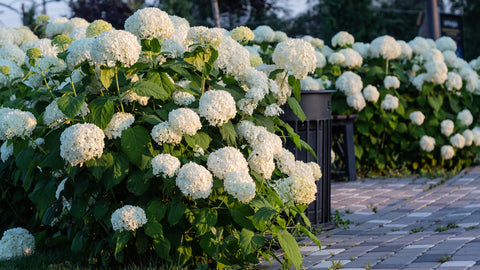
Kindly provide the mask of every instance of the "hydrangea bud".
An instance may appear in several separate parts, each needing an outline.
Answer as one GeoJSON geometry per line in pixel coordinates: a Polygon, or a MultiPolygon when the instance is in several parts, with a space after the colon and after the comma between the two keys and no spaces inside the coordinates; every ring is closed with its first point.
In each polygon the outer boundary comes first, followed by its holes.
{"type": "Polygon", "coordinates": [[[87,28],[86,33],[86,37],[95,37],[99,35],[112,29],[112,25],[109,23],[103,20],[94,20],[87,28]]]}

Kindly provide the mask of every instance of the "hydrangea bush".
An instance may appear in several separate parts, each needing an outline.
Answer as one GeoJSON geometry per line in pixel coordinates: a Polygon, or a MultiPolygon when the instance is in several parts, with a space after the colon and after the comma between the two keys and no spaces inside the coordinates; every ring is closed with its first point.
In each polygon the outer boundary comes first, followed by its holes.
{"type": "MultiPolygon", "coordinates": [[[[8,40],[1,38],[5,52],[0,60],[0,123],[1,159],[0,168],[2,199],[0,203],[0,231],[21,225],[36,235],[39,249],[67,243],[72,251],[87,254],[91,264],[112,266],[155,256],[163,263],[173,263],[188,268],[205,269],[231,267],[240,269],[259,262],[260,257],[279,260],[286,267],[302,268],[302,257],[293,234],[300,232],[312,238],[320,247],[320,243],[309,230],[310,222],[304,213],[308,204],[315,200],[316,183],[322,175],[318,164],[296,161],[292,153],[283,147],[284,141],[292,139],[299,146],[313,152],[278,116],[284,111],[280,107],[288,103],[300,119],[305,117],[298,104],[302,79],[315,70],[317,59],[314,47],[306,40],[290,39],[265,27],[252,32],[249,28],[240,28],[230,33],[223,29],[189,26],[186,20],[153,8],[136,11],[125,23],[125,30],[111,29],[111,25],[101,20],[90,23],[78,18],[53,20],[46,25],[46,34],[53,40],[34,38],[27,30],[1,27],[8,40]],[[259,66],[261,55],[250,52],[254,36],[266,45],[274,56],[272,64],[259,66]],[[286,253],[280,258],[273,252],[281,247],[286,253]],[[307,63],[299,65],[298,58],[307,63]]],[[[31,244],[13,243],[8,230],[0,242],[0,250],[12,248],[15,254],[30,254],[34,250],[31,244]]]]}
{"type": "MultiPolygon", "coordinates": [[[[406,170],[412,172],[431,172],[438,169],[457,170],[473,164],[479,152],[479,121],[475,116],[480,112],[478,107],[480,90],[478,71],[480,67],[478,58],[468,63],[455,55],[456,44],[450,37],[442,37],[436,41],[419,37],[408,42],[397,40],[389,36],[381,36],[368,43],[355,42],[352,34],[340,32],[331,39],[332,48],[324,44],[316,47],[317,59],[329,59],[322,67],[317,60],[316,71],[300,82],[303,90],[337,89],[332,98],[332,115],[358,114],[355,124],[355,152],[357,159],[357,167],[362,174],[382,175],[398,170],[406,170]]],[[[310,40],[314,38],[306,36],[304,40],[310,40]]]]}

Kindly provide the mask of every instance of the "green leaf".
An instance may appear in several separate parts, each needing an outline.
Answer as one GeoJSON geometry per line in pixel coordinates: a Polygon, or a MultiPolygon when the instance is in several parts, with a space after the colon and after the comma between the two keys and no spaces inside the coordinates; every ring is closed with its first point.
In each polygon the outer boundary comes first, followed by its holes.
{"type": "Polygon", "coordinates": [[[360,122],[356,123],[356,130],[361,134],[365,135],[369,135],[370,131],[369,130],[370,125],[366,122],[360,122]]]}
{"type": "Polygon", "coordinates": [[[319,248],[320,251],[321,249],[321,242],[312,232],[302,225],[299,225],[299,228],[301,232],[302,232],[310,238],[319,248]]]}
{"type": "Polygon", "coordinates": [[[269,224],[270,219],[278,212],[274,209],[269,207],[261,207],[253,216],[252,220],[253,224],[258,230],[262,231],[267,224],[269,224]]]}
{"type": "Polygon", "coordinates": [[[150,178],[143,177],[146,175],[141,171],[136,171],[132,174],[130,174],[128,179],[127,180],[127,189],[131,192],[135,194],[136,196],[140,196],[146,192],[149,189],[150,185],[150,178]]]}
{"type": "Polygon", "coordinates": [[[403,116],[405,113],[405,109],[403,105],[401,104],[403,103],[399,103],[398,107],[397,107],[396,111],[398,114],[403,116]]]}
{"type": "Polygon", "coordinates": [[[314,158],[317,159],[317,155],[316,154],[309,144],[303,140],[301,139],[299,139],[300,147],[301,145],[300,149],[304,149],[306,150],[313,155],[314,158]]]}
{"type": "Polygon", "coordinates": [[[71,119],[75,118],[75,117],[80,111],[85,100],[85,95],[82,94],[75,97],[69,96],[64,96],[57,99],[57,103],[58,107],[62,112],[66,116],[71,119]]]}
{"type": "Polygon", "coordinates": [[[177,253],[179,254],[176,254],[178,258],[177,264],[178,263],[179,265],[183,265],[185,264],[189,261],[192,256],[192,248],[189,246],[185,246],[185,245],[183,246],[179,246],[177,249],[177,253]]]}
{"type": "Polygon", "coordinates": [[[355,153],[356,158],[359,160],[360,160],[362,156],[364,151],[362,146],[358,145],[354,145],[355,153]]]}
{"type": "Polygon", "coordinates": [[[173,83],[172,82],[168,75],[164,72],[150,71],[147,75],[147,81],[153,82],[155,83],[163,89],[164,89],[164,91],[170,95],[174,92],[175,88],[175,84],[173,83]]]}
{"type": "Polygon", "coordinates": [[[136,82],[132,85],[131,90],[141,96],[145,96],[150,97],[164,101],[169,98],[169,94],[166,92],[164,88],[153,82],[149,81],[140,81],[136,82]]]}
{"type": "Polygon", "coordinates": [[[300,252],[300,250],[297,243],[295,239],[289,232],[285,230],[281,230],[277,235],[280,245],[285,252],[285,254],[288,260],[292,262],[296,269],[301,269],[302,265],[302,256],[300,252]]]}
{"type": "Polygon", "coordinates": [[[461,110],[462,109],[459,104],[459,100],[455,97],[449,95],[449,100],[450,106],[453,112],[458,114],[461,110]]]}
{"type": "Polygon", "coordinates": [[[71,215],[77,218],[83,218],[86,212],[88,205],[88,200],[82,197],[77,197],[73,199],[72,204],[70,211],[71,215]]]}
{"type": "Polygon", "coordinates": [[[302,122],[305,121],[306,117],[306,116],[297,100],[295,98],[289,97],[288,96],[287,101],[292,111],[302,122]]]}
{"type": "Polygon", "coordinates": [[[127,176],[129,169],[129,161],[128,159],[125,155],[121,154],[117,154],[119,155],[115,155],[114,159],[113,166],[110,167],[107,172],[108,177],[104,177],[104,184],[106,188],[106,190],[109,190],[115,186],[121,183],[122,180],[127,176]]]}
{"type": "Polygon", "coordinates": [[[166,213],[167,209],[166,205],[161,202],[157,200],[153,200],[147,208],[146,211],[147,220],[156,221],[161,221],[164,217],[166,213]]]}
{"type": "Polygon", "coordinates": [[[86,241],[85,237],[84,237],[82,232],[78,232],[75,236],[73,240],[71,245],[71,249],[74,253],[78,253],[82,250],[84,245],[85,245],[86,241]]]}
{"type": "Polygon", "coordinates": [[[254,214],[254,210],[247,205],[243,204],[236,208],[231,208],[230,211],[232,217],[235,222],[242,227],[252,230],[256,229],[252,222],[251,218],[252,218],[254,214]]]}
{"type": "Polygon", "coordinates": [[[148,145],[151,144],[149,131],[141,126],[136,126],[128,128],[122,132],[121,140],[121,144],[122,150],[128,156],[129,160],[142,170],[144,169],[150,160],[149,157],[144,155],[144,150],[148,149],[148,145]]]}
{"type": "Polygon", "coordinates": [[[275,132],[275,128],[273,120],[271,117],[268,117],[258,114],[256,115],[255,116],[255,122],[257,125],[264,126],[268,131],[273,133],[275,132]]]}
{"type": "Polygon", "coordinates": [[[200,146],[202,149],[207,150],[209,147],[212,140],[212,139],[207,133],[203,132],[197,132],[193,137],[195,141],[195,144],[200,146]]]}
{"type": "Polygon", "coordinates": [[[184,204],[180,201],[175,201],[174,199],[170,205],[170,207],[168,215],[168,220],[169,224],[173,226],[174,225],[179,222],[184,213],[187,208],[185,204],[184,204]]]}
{"type": "Polygon", "coordinates": [[[108,205],[107,201],[105,199],[101,199],[101,200],[96,201],[95,206],[93,210],[94,216],[97,221],[103,218],[108,211],[109,208],[108,205]]]}
{"type": "Polygon", "coordinates": [[[207,208],[202,208],[196,216],[194,226],[197,231],[199,235],[203,235],[209,231],[210,231],[210,228],[214,226],[217,222],[217,211],[213,209],[207,208]]]}
{"type": "Polygon", "coordinates": [[[157,222],[153,221],[148,221],[145,225],[145,233],[152,238],[159,238],[163,237],[163,228],[161,224],[157,222]]]}
{"type": "Polygon", "coordinates": [[[101,66],[100,69],[100,80],[103,86],[107,89],[110,87],[113,81],[115,74],[115,70],[116,69],[103,66],[101,66]]]}
{"type": "Polygon", "coordinates": [[[157,255],[164,259],[169,259],[169,254],[171,247],[171,245],[168,239],[164,237],[159,237],[161,238],[154,238],[153,243],[157,255]]]}
{"type": "Polygon", "coordinates": [[[92,159],[85,162],[85,164],[88,169],[97,180],[100,180],[106,170],[113,166],[114,160],[113,154],[109,151],[105,150],[100,158],[92,159]]]}
{"type": "Polygon", "coordinates": [[[221,126],[219,126],[219,130],[223,140],[224,141],[229,145],[231,146],[236,144],[237,134],[233,125],[231,121],[228,121],[228,122],[221,126]]]}
{"type": "Polygon", "coordinates": [[[288,82],[292,87],[292,92],[296,100],[296,101],[300,101],[301,97],[301,87],[300,80],[296,79],[293,75],[290,75],[288,78],[288,82]]]}
{"type": "Polygon", "coordinates": [[[114,114],[114,104],[111,97],[107,96],[100,96],[91,101],[88,105],[90,112],[88,116],[88,121],[95,124],[101,129],[105,129],[111,120],[114,114]]]}
{"type": "Polygon", "coordinates": [[[263,246],[265,239],[264,237],[260,235],[256,235],[253,231],[243,228],[239,235],[240,237],[239,241],[239,245],[241,249],[244,256],[254,252],[258,250],[263,246]]]}
{"type": "Polygon", "coordinates": [[[34,153],[34,149],[31,147],[27,147],[20,151],[15,160],[15,163],[18,169],[24,173],[28,173],[30,166],[31,168],[32,162],[32,158],[34,153]]]}
{"type": "Polygon", "coordinates": [[[147,251],[148,247],[148,239],[144,232],[138,231],[136,233],[136,238],[135,245],[139,254],[143,254],[147,251]]]}
{"type": "Polygon", "coordinates": [[[443,99],[439,95],[438,97],[430,96],[432,97],[428,97],[428,100],[427,98],[429,105],[435,110],[433,111],[438,112],[441,107],[443,103],[443,99]]]}
{"type": "Polygon", "coordinates": [[[402,122],[400,124],[399,122],[396,128],[396,131],[399,133],[404,133],[408,131],[408,128],[406,124],[402,122]]]}
{"type": "Polygon", "coordinates": [[[374,113],[374,108],[370,106],[366,106],[364,111],[363,111],[367,119],[368,120],[369,120],[373,117],[374,113]]]}
{"type": "MultiPolygon", "coordinates": [[[[200,239],[199,243],[201,247],[206,253],[214,258],[216,258],[218,255],[218,249],[221,247],[214,242],[215,238],[214,239],[215,236],[210,232],[206,234],[205,234],[200,237],[200,239]]],[[[218,268],[218,264],[216,269],[221,269],[219,268],[218,268]]]]}
{"type": "Polygon", "coordinates": [[[44,178],[37,182],[34,189],[28,196],[31,201],[37,206],[39,218],[41,219],[48,208],[53,202],[55,198],[56,187],[54,178],[48,179],[44,178]]]}
{"type": "Polygon", "coordinates": [[[114,236],[114,237],[116,240],[116,244],[115,251],[114,255],[117,261],[121,261],[123,255],[122,252],[125,246],[128,242],[130,239],[131,235],[129,231],[125,230],[121,231],[117,231],[114,236]]]}

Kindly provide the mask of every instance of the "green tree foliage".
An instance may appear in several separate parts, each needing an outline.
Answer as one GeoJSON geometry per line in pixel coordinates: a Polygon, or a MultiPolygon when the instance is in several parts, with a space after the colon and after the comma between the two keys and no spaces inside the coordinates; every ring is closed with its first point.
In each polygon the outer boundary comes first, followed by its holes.
{"type": "MultiPolygon", "coordinates": [[[[113,27],[119,29],[123,29],[124,23],[125,21],[134,11],[128,4],[123,1],[119,0],[70,0],[69,4],[72,10],[72,17],[80,17],[85,19],[90,22],[95,20],[100,19],[104,20],[112,24],[113,27]]],[[[133,3],[139,1],[128,1],[133,3]]],[[[137,7],[137,5],[133,5],[133,7],[137,7]]]]}
{"type": "Polygon", "coordinates": [[[480,55],[480,34],[478,30],[480,27],[480,20],[478,20],[480,13],[480,2],[476,0],[452,0],[452,8],[455,13],[463,13],[463,20],[464,52],[464,57],[466,60],[470,60],[480,55]]]}

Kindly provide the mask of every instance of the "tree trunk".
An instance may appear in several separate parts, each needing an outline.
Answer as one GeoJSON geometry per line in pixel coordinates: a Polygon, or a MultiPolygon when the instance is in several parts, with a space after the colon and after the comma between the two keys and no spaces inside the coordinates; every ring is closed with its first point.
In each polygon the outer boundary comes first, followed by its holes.
{"type": "Polygon", "coordinates": [[[215,22],[215,26],[219,28],[221,27],[220,22],[220,14],[218,4],[218,0],[211,0],[212,7],[212,11],[215,22]]]}

